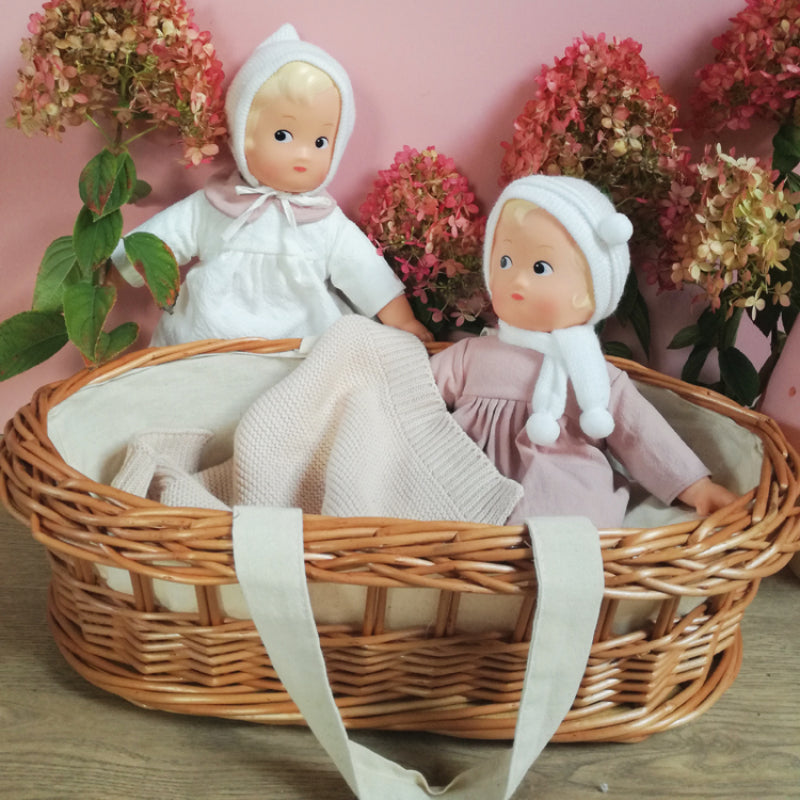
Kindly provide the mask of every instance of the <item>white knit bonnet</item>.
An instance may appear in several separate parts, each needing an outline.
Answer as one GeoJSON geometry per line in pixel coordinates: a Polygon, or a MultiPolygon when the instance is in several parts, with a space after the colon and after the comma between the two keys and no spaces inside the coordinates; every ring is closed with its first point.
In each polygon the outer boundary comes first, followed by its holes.
{"type": "Polygon", "coordinates": [[[320,69],[330,77],[338,89],[341,102],[341,113],[329,171],[319,189],[324,188],[333,178],[354,126],[355,112],[353,93],[348,75],[339,63],[319,47],[301,40],[292,24],[285,24],[257,47],[235,75],[226,93],[226,113],[228,122],[230,147],[240,173],[251,187],[257,186],[258,182],[248,169],[245,154],[245,134],[247,119],[254,97],[263,84],[283,66],[294,61],[306,62],[320,69]]]}
{"type": "Polygon", "coordinates": [[[627,216],[617,213],[608,197],[590,183],[582,179],[564,176],[533,175],[518,179],[509,184],[501,194],[491,212],[487,221],[483,263],[485,280],[488,288],[491,249],[493,245],[494,231],[505,203],[513,198],[525,200],[547,211],[565,227],[586,258],[591,273],[594,295],[595,311],[588,323],[593,325],[613,313],[622,295],[630,266],[630,258],[627,243],[632,233],[632,226],[627,216]]]}
{"type": "Polygon", "coordinates": [[[592,280],[595,310],[586,324],[555,330],[551,333],[518,329],[500,320],[498,333],[503,341],[542,352],[545,356],[532,400],[533,412],[526,427],[530,440],[537,444],[553,444],[561,431],[558,422],[565,409],[567,378],[571,381],[581,411],[580,427],[589,436],[599,439],[610,434],[614,426],[608,407],[610,392],[608,373],[594,325],[613,313],[622,296],[630,266],[628,243],[633,230],[629,219],[616,211],[612,203],[601,191],[585,180],[564,176],[533,175],[513,181],[500,195],[488,218],[484,248],[484,276],[488,288],[495,228],[506,202],[512,199],[525,200],[545,210],[558,220],[573,238],[587,260],[592,280]]]}

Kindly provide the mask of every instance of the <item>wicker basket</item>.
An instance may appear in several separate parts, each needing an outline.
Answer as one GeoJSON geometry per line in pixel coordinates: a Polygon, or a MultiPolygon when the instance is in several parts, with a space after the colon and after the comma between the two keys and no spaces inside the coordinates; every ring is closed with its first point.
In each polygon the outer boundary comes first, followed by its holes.
{"type": "MultiPolygon", "coordinates": [[[[143,707],[280,724],[302,724],[303,719],[275,675],[251,620],[225,616],[219,594],[235,583],[229,512],[166,507],[95,482],[64,462],[48,436],[48,412],[84,386],[202,353],[284,353],[298,347],[299,340],[204,342],[140,352],[44,388],[8,423],[0,448],[0,500],[46,546],[52,569],[48,617],[57,645],[71,666],[92,683],[143,707]],[[174,611],[160,605],[153,585],[165,581],[183,586],[196,597],[196,611],[174,611]],[[112,568],[129,575],[129,590],[121,591],[102,577],[112,568]]],[[[526,528],[444,522],[304,516],[306,574],[311,585],[362,587],[364,616],[355,624],[317,624],[338,707],[348,727],[431,731],[463,737],[493,739],[512,738],[535,606],[535,580],[526,528]],[[387,610],[399,589],[435,597],[427,623],[399,628],[388,621],[387,610]],[[514,609],[508,623],[479,631],[461,629],[459,613],[477,598],[492,598],[514,609]]],[[[772,420],[709,391],[684,384],[630,362],[617,361],[641,385],[670,390],[691,403],[727,417],[760,439],[764,456],[758,486],[709,518],[652,527],[600,531],[606,590],[590,658],[575,704],[556,733],[555,741],[632,741],[689,720],[707,709],[735,679],[742,656],[740,621],[762,578],[780,570],[800,547],[798,458],[772,420]],[[649,602],[650,612],[633,627],[619,623],[633,603],[649,602]]]]}

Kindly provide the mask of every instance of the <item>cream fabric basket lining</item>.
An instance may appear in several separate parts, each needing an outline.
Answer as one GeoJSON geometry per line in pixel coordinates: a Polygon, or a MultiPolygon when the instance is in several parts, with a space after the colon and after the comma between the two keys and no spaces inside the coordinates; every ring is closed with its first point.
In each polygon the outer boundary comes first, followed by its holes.
{"type": "MultiPolygon", "coordinates": [[[[265,390],[290,373],[299,364],[314,340],[307,340],[299,350],[275,354],[229,353],[194,356],[167,364],[140,368],[109,380],[87,385],[53,408],[48,414],[48,430],[51,441],[65,462],[97,482],[109,484],[121,466],[128,442],[137,434],[149,430],[207,429],[216,432],[204,454],[208,467],[231,456],[233,432],[244,410],[265,390]]],[[[667,390],[639,384],[639,389],[666,417],[712,471],[715,478],[740,495],[758,484],[763,456],[761,440],[729,418],[697,406],[667,390]]],[[[362,619],[366,593],[364,587],[314,583],[308,587],[318,624],[351,624],[362,619]]],[[[462,598],[457,627],[465,632],[492,630],[516,618],[521,600],[516,597],[474,595],[462,598]]],[[[428,624],[438,598],[437,590],[403,588],[388,590],[387,626],[398,630],[428,624]]],[[[642,528],[661,526],[693,518],[691,511],[675,506],[669,507],[634,489],[625,523],[627,527],[642,528]]],[[[168,610],[189,613],[197,611],[195,587],[162,580],[154,580],[155,599],[168,610]]],[[[625,600],[615,619],[616,634],[637,628],[647,619],[657,602],[648,600],[625,600]]],[[[251,617],[238,582],[220,587],[220,603],[228,617],[246,619],[251,617]]],[[[132,593],[128,571],[97,565],[98,572],[113,590],[132,593]]],[[[685,598],[686,611],[701,602],[701,598],[685,598]]]]}

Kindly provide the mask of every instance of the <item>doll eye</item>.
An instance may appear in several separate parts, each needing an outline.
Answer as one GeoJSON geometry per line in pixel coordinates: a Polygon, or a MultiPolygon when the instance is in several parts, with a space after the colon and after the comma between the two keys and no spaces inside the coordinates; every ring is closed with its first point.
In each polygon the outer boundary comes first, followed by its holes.
{"type": "Polygon", "coordinates": [[[316,149],[324,149],[329,146],[329,142],[328,138],[323,136],[316,139],[315,144],[316,149]]]}
{"type": "Polygon", "coordinates": [[[512,268],[513,264],[511,257],[507,255],[503,255],[500,259],[499,265],[502,270],[506,270],[512,268]]]}
{"type": "Polygon", "coordinates": [[[547,275],[552,274],[554,270],[550,264],[545,261],[540,260],[535,262],[533,266],[533,270],[536,275],[547,275]]]}
{"type": "Polygon", "coordinates": [[[274,137],[276,141],[281,142],[291,142],[293,138],[291,133],[287,130],[283,129],[280,129],[275,132],[274,137]]]}

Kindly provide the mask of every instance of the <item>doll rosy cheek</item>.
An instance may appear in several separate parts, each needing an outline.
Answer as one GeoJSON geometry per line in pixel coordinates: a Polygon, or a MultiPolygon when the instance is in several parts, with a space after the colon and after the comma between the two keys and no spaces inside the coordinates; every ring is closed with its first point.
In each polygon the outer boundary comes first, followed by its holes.
{"type": "Polygon", "coordinates": [[[528,303],[528,313],[532,322],[537,323],[537,327],[541,329],[548,329],[555,327],[561,311],[561,306],[556,300],[545,297],[540,297],[528,303]]]}

